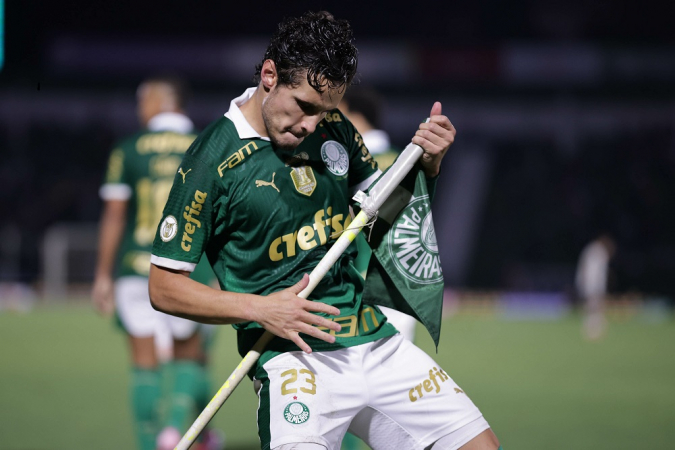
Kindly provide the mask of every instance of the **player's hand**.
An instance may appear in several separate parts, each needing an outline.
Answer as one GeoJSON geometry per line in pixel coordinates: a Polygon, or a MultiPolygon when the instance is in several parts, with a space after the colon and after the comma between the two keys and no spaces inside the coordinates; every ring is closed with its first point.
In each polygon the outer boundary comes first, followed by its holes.
{"type": "Polygon", "coordinates": [[[420,124],[419,128],[412,140],[413,143],[423,148],[424,152],[420,160],[422,166],[427,177],[433,177],[439,174],[442,159],[455,138],[456,130],[448,118],[442,114],[442,107],[440,102],[435,102],[431,110],[429,122],[420,124]]]}
{"type": "Polygon", "coordinates": [[[105,316],[111,316],[114,311],[114,286],[112,278],[99,276],[94,279],[95,280],[92,291],[92,301],[95,308],[99,313],[105,316]]]}
{"type": "Polygon", "coordinates": [[[306,273],[300,282],[291,287],[264,297],[256,314],[255,321],[261,324],[265,329],[278,336],[292,341],[306,353],[311,353],[311,349],[298,334],[303,333],[330,343],[335,342],[335,336],[318,329],[317,326],[325,327],[331,330],[339,331],[342,327],[337,323],[311,313],[319,312],[331,315],[340,315],[339,309],[329,305],[300,298],[298,294],[309,284],[309,277],[306,273]]]}

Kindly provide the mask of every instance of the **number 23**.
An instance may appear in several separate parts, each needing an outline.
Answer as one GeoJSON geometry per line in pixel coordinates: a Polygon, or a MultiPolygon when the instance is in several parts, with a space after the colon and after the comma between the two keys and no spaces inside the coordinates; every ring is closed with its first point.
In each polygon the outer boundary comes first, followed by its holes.
{"type": "MultiPolygon", "coordinates": [[[[295,383],[298,377],[298,370],[296,369],[290,369],[281,373],[281,378],[290,377],[282,383],[281,390],[282,395],[297,393],[297,389],[294,387],[287,387],[291,384],[295,383]]],[[[301,374],[309,375],[304,380],[311,388],[299,387],[300,391],[314,396],[316,393],[315,375],[310,371],[306,369],[301,369],[299,372],[301,374]]]]}

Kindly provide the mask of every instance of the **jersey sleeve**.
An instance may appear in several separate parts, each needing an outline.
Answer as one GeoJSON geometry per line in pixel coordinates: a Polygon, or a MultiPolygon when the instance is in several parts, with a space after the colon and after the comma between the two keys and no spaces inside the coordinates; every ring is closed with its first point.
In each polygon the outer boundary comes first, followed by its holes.
{"type": "Polygon", "coordinates": [[[116,200],[128,200],[132,195],[132,184],[129,179],[130,178],[129,159],[122,146],[117,146],[111,153],[109,158],[104,182],[99,191],[99,195],[103,201],[116,200]]]}
{"type": "Polygon", "coordinates": [[[193,272],[214,232],[214,224],[216,216],[215,206],[218,198],[219,182],[212,174],[216,172],[194,155],[186,154],[177,173],[164,210],[162,220],[158,227],[152,249],[151,263],[162,267],[193,272]]]}

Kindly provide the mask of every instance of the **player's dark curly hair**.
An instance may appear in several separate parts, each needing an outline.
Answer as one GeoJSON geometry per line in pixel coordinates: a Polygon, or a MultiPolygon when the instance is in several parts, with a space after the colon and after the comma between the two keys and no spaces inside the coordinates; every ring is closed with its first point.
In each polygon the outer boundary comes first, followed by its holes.
{"type": "Polygon", "coordinates": [[[275,64],[279,79],[279,84],[294,87],[298,86],[305,71],[308,84],[319,92],[323,92],[324,88],[343,89],[350,85],[356,73],[358,54],[356,47],[352,44],[353,34],[349,23],[345,20],[337,20],[328,12],[322,11],[317,13],[309,12],[298,18],[285,18],[272,38],[261,63],[257,65],[253,81],[258,84],[263,63],[270,58],[275,64]]]}

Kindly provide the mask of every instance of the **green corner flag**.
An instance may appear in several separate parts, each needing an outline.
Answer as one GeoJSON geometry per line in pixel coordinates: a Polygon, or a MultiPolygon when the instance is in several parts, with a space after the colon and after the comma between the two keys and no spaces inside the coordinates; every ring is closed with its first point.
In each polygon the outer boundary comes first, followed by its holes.
{"type": "Polygon", "coordinates": [[[440,333],[444,285],[435,231],[432,218],[430,190],[433,196],[436,179],[428,180],[420,167],[416,166],[405,178],[380,209],[369,240],[375,258],[370,259],[364,293],[364,303],[386,306],[413,316],[427,328],[437,347],[440,339],[440,333]]]}

